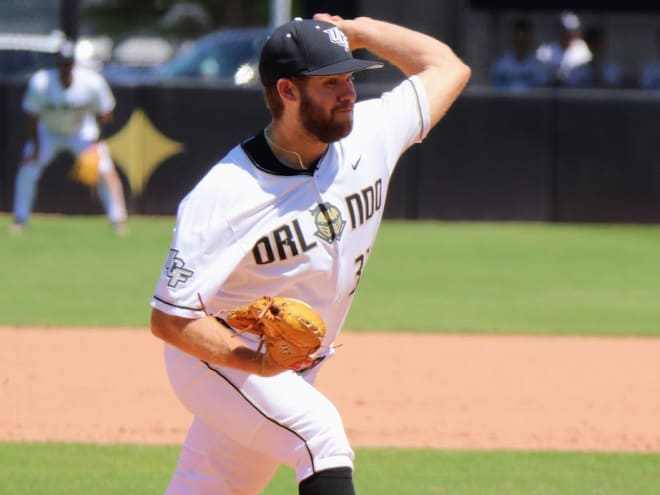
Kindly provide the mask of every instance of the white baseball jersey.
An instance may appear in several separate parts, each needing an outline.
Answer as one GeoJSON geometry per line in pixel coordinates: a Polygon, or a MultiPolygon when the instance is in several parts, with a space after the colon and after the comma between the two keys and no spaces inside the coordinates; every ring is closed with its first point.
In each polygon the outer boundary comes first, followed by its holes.
{"type": "Polygon", "coordinates": [[[334,341],[346,316],[381,222],[390,177],[400,156],[410,145],[423,139],[429,128],[429,117],[423,87],[414,76],[380,98],[355,104],[353,131],[348,137],[331,144],[313,171],[295,171],[277,162],[261,133],[236,147],[210,171],[181,203],[168,259],[151,304],[163,312],[187,318],[203,317],[198,294],[211,312],[238,306],[264,295],[293,297],[307,302],[321,314],[327,325],[326,346],[334,341]]]}
{"type": "Polygon", "coordinates": [[[72,83],[69,87],[65,87],[61,84],[57,68],[44,69],[37,72],[31,77],[22,103],[24,111],[29,114],[38,115],[46,131],[59,136],[77,136],[86,140],[94,140],[98,138],[99,131],[95,115],[113,110],[115,106],[115,99],[105,79],[99,74],[89,69],[81,67],[73,67],[72,83]]]}
{"type": "MultiPolygon", "coordinates": [[[[327,357],[346,317],[381,224],[389,181],[400,155],[414,143],[422,140],[430,128],[429,109],[423,85],[417,77],[411,77],[383,96],[355,104],[352,134],[331,145],[312,171],[292,170],[276,160],[262,132],[231,150],[181,202],[168,257],[150,305],[169,314],[187,318],[203,317],[200,297],[210,313],[229,309],[265,295],[294,297],[312,305],[325,320],[327,331],[321,352],[327,357]]],[[[201,361],[166,343],[165,360],[173,391],[195,417],[182,448],[178,464],[166,493],[172,495],[191,493],[257,494],[263,489],[281,462],[295,469],[298,482],[323,469],[353,466],[353,456],[338,410],[312,385],[319,367],[299,373],[287,371],[268,378],[201,361]]],[[[259,343],[247,333],[237,336],[254,349],[259,343]]]]}

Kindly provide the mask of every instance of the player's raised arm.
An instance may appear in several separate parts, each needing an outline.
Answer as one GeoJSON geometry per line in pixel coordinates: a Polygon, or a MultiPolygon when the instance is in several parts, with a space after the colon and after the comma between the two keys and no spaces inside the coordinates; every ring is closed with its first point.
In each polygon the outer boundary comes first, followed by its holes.
{"type": "Polygon", "coordinates": [[[426,90],[431,112],[431,125],[435,125],[444,115],[465,87],[471,75],[471,70],[453,51],[448,45],[428,35],[395,24],[366,17],[360,17],[353,19],[345,19],[327,14],[316,14],[313,18],[334,23],[342,30],[347,37],[352,50],[364,48],[399,68],[407,76],[418,75],[422,80],[426,90]]]}

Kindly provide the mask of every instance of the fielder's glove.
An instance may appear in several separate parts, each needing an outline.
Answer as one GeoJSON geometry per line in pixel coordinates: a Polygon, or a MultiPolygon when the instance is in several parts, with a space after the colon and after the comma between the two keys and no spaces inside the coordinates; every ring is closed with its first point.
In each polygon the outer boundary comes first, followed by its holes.
{"type": "Polygon", "coordinates": [[[299,371],[313,364],[315,359],[313,355],[319,348],[326,332],[326,328],[322,318],[311,306],[300,300],[289,298],[264,296],[244,306],[238,307],[224,315],[223,319],[233,328],[241,333],[248,332],[258,335],[261,339],[261,344],[265,346],[266,352],[273,361],[284,367],[299,371]]]}
{"type": "Polygon", "coordinates": [[[100,157],[97,144],[95,143],[88,147],[78,156],[70,173],[70,177],[76,181],[81,183],[89,187],[94,187],[97,185],[99,178],[99,167],[100,157]]]}

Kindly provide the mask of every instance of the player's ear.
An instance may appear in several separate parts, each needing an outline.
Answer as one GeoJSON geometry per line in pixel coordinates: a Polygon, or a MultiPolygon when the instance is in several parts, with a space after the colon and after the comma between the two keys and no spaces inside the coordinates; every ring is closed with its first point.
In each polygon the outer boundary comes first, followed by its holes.
{"type": "Polygon", "coordinates": [[[298,88],[291,79],[282,79],[278,80],[277,84],[277,88],[281,98],[285,99],[289,101],[294,101],[298,96],[298,88]]]}

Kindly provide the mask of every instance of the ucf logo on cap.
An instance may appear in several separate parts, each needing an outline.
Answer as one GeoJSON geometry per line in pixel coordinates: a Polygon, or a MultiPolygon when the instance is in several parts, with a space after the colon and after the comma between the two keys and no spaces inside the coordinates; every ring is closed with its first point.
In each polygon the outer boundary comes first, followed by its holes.
{"type": "Polygon", "coordinates": [[[344,33],[336,26],[322,31],[327,34],[331,42],[338,45],[342,46],[346,52],[350,51],[348,40],[344,33]]]}

